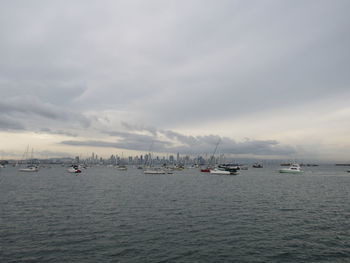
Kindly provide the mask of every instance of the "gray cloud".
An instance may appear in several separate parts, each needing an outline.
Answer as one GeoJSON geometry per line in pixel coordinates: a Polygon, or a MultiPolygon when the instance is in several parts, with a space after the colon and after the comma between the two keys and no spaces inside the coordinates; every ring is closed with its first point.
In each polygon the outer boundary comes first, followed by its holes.
{"type": "Polygon", "coordinates": [[[68,131],[58,130],[52,130],[48,128],[42,128],[37,132],[39,133],[54,134],[58,135],[62,135],[72,137],[77,137],[78,135],[79,134],[72,133],[68,131]]]}
{"type": "Polygon", "coordinates": [[[84,1],[48,3],[35,0],[30,6],[14,1],[7,3],[1,12],[2,21],[0,29],[2,40],[0,52],[2,58],[0,79],[20,92],[35,94],[52,104],[55,99],[62,105],[70,105],[81,111],[92,109],[110,109],[135,110],[157,126],[166,124],[170,115],[175,124],[231,117],[275,107],[293,107],[297,104],[327,96],[335,92],[347,92],[349,81],[346,70],[349,66],[350,55],[347,51],[350,44],[350,37],[347,33],[350,22],[346,11],[350,6],[349,2],[339,0],[336,5],[327,1],[287,2],[270,0],[265,2],[227,1],[213,4],[209,1],[181,1],[171,4],[160,1],[139,1],[121,2],[107,1],[102,8],[97,1],[84,1]],[[42,16],[32,16],[39,12],[42,16]]]}
{"type": "Polygon", "coordinates": [[[133,125],[128,123],[124,121],[121,122],[122,127],[123,127],[129,130],[134,131],[146,131],[152,134],[152,135],[156,135],[157,133],[157,129],[155,127],[142,125],[133,125]]]}
{"type": "MultiPolygon", "coordinates": [[[[128,132],[105,132],[112,136],[118,137],[117,142],[111,142],[91,140],[87,141],[63,141],[62,144],[76,146],[103,147],[145,151],[151,151],[167,153],[174,153],[179,152],[189,154],[199,154],[212,153],[215,146],[220,140],[219,152],[226,154],[239,154],[262,155],[292,155],[296,150],[289,146],[280,145],[276,140],[248,140],[241,142],[237,142],[227,137],[222,137],[217,135],[199,136],[188,136],[169,130],[158,130],[153,127],[146,127],[136,126],[140,128],[137,131],[146,131],[151,130],[154,135],[147,135],[128,132]]],[[[135,126],[124,123],[124,126],[134,130],[135,126]]]]}
{"type": "Polygon", "coordinates": [[[24,130],[25,128],[22,124],[18,122],[0,115],[0,130],[6,130],[4,131],[11,130],[24,130]]]}
{"type": "Polygon", "coordinates": [[[29,118],[31,121],[29,122],[35,122],[36,118],[42,118],[51,120],[56,121],[68,121],[78,123],[84,127],[88,127],[90,124],[90,120],[81,113],[77,113],[68,109],[59,107],[46,102],[41,101],[40,99],[35,96],[18,96],[14,97],[5,99],[0,99],[0,116],[18,120],[19,121],[26,122],[29,118]]]}

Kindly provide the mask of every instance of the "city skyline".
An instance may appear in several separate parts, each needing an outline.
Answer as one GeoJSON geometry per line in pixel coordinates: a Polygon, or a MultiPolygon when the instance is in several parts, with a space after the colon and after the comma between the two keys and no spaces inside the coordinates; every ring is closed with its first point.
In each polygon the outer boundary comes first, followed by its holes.
{"type": "Polygon", "coordinates": [[[328,162],[345,162],[350,160],[350,107],[348,102],[350,97],[348,70],[350,66],[349,1],[343,0],[331,1],[220,1],[146,1],[63,1],[58,2],[36,1],[24,2],[16,0],[0,4],[0,31],[2,38],[0,46],[0,158],[20,159],[28,144],[33,148],[36,157],[41,158],[87,155],[94,152],[103,157],[124,152],[125,156],[151,152],[166,155],[179,153],[185,155],[210,155],[219,141],[218,154],[240,158],[318,160],[328,162]]]}

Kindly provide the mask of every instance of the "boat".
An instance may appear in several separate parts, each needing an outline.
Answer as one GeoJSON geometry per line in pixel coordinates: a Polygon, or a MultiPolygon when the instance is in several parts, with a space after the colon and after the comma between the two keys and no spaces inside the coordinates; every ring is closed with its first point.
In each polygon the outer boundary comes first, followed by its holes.
{"type": "Polygon", "coordinates": [[[241,170],[245,170],[241,168],[243,167],[243,166],[239,164],[233,164],[230,163],[226,164],[221,164],[217,167],[224,169],[230,169],[241,170]]]}
{"type": "Polygon", "coordinates": [[[18,171],[21,172],[38,172],[39,168],[39,166],[35,164],[34,163],[33,155],[34,151],[32,147],[31,154],[29,157],[29,145],[28,145],[23,155],[23,159],[27,161],[24,162],[27,163],[27,167],[23,168],[19,168],[18,171]]]}
{"type": "Polygon", "coordinates": [[[80,170],[78,165],[73,165],[66,170],[70,173],[81,173],[81,170],[80,170]]]}
{"type": "Polygon", "coordinates": [[[258,163],[255,163],[251,166],[254,168],[263,168],[263,165],[258,163]]]}
{"type": "Polygon", "coordinates": [[[215,165],[215,161],[214,157],[217,150],[218,146],[219,145],[221,140],[219,138],[218,142],[217,142],[212,155],[211,156],[208,166],[206,168],[202,168],[201,167],[200,172],[209,173],[210,173],[213,168],[211,167],[215,165]],[[214,165],[212,165],[212,160],[214,163],[214,165]]]}
{"type": "Polygon", "coordinates": [[[299,174],[303,172],[300,168],[300,165],[296,163],[292,164],[291,164],[289,168],[280,169],[279,172],[282,173],[288,173],[299,174]]]}
{"type": "Polygon", "coordinates": [[[213,169],[211,169],[210,172],[212,174],[227,175],[237,175],[238,173],[238,171],[236,170],[227,170],[215,168],[213,169]]]}
{"type": "Polygon", "coordinates": [[[22,172],[38,172],[39,168],[38,166],[28,165],[30,166],[28,166],[25,168],[20,168],[19,171],[22,172]]]}
{"type": "Polygon", "coordinates": [[[126,171],[127,169],[127,167],[123,165],[119,165],[121,166],[117,166],[116,168],[121,171],[126,171]]]}
{"type": "Polygon", "coordinates": [[[144,174],[166,174],[166,171],[162,169],[158,168],[150,168],[145,170],[144,169],[144,174]]]}

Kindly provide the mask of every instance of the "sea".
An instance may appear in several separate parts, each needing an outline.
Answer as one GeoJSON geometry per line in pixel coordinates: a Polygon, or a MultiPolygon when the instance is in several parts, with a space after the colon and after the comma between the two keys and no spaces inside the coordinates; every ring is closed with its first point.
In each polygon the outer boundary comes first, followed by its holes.
{"type": "Polygon", "coordinates": [[[67,167],[56,166],[41,169],[35,173],[18,172],[18,167],[1,167],[0,176],[0,262],[207,262],[350,262],[350,174],[345,171],[350,168],[332,165],[321,165],[317,167],[303,167],[304,174],[278,174],[279,166],[268,166],[240,171],[240,175],[214,175],[201,172],[197,169],[187,169],[164,175],[146,175],[135,167],[129,167],[127,171],[121,171],[111,167],[99,166],[86,169],[79,175],[66,172],[67,167]]]}

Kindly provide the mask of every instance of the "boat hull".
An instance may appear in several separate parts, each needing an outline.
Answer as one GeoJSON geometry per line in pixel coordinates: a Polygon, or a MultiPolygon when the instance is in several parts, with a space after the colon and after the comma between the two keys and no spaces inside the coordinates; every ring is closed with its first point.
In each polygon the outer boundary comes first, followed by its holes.
{"type": "Polygon", "coordinates": [[[239,173],[236,171],[220,170],[212,169],[214,170],[210,170],[211,175],[212,174],[223,175],[236,175],[239,173]]]}
{"type": "Polygon", "coordinates": [[[297,171],[293,170],[295,171],[286,169],[282,169],[278,171],[280,172],[278,173],[283,173],[296,174],[300,174],[304,172],[301,171],[297,171]]]}
{"type": "Polygon", "coordinates": [[[38,169],[37,168],[31,169],[33,168],[23,168],[18,170],[21,172],[38,172],[38,169]]]}
{"type": "Polygon", "coordinates": [[[145,169],[144,174],[166,174],[166,172],[162,170],[146,170],[145,169]]]}

